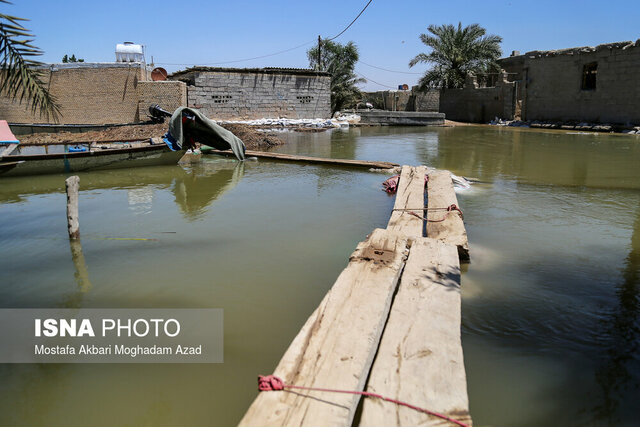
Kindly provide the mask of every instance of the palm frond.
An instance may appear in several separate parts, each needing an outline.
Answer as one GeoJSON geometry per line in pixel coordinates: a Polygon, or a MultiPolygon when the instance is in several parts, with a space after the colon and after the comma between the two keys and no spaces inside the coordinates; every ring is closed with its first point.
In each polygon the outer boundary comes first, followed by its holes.
{"type": "MultiPolygon", "coordinates": [[[[50,93],[42,80],[43,72],[39,69],[43,64],[34,58],[41,55],[42,51],[32,44],[34,36],[18,22],[26,20],[4,14],[0,14],[0,93],[21,103],[26,102],[31,108],[32,113],[37,113],[49,120],[58,121],[60,116],[60,108],[55,99],[50,93]]],[[[3,4],[9,2],[0,0],[3,4]]]]}

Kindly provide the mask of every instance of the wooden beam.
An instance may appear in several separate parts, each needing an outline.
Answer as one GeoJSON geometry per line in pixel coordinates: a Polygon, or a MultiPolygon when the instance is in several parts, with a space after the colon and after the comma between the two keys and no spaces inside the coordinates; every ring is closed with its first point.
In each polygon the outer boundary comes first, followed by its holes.
{"type": "MultiPolygon", "coordinates": [[[[258,151],[247,150],[245,153],[247,157],[253,157],[287,161],[307,163],[324,164],[352,167],[359,167],[369,169],[389,169],[399,166],[398,164],[389,162],[368,161],[362,160],[341,159],[323,158],[276,153],[270,153],[258,151]]],[[[206,154],[233,155],[232,151],[212,150],[214,149],[205,151],[206,154]]]]}
{"type": "Polygon", "coordinates": [[[57,141],[44,142],[40,141],[34,142],[22,142],[22,145],[42,145],[46,146],[53,145],[83,145],[97,143],[97,144],[106,143],[120,143],[143,142],[148,142],[151,138],[144,138],[138,137],[136,138],[125,138],[111,139],[97,140],[99,139],[77,141],[73,140],[57,141]]]}
{"type": "MultiPolygon", "coordinates": [[[[446,415],[457,420],[470,424],[466,379],[460,333],[461,311],[459,260],[456,247],[430,238],[420,238],[413,243],[393,304],[367,384],[367,391],[377,393],[446,415]]],[[[373,398],[364,398],[360,426],[442,426],[446,423],[439,418],[388,402],[373,398]]]]}
{"type": "MultiPolygon", "coordinates": [[[[350,258],[350,262],[316,310],[293,341],[273,373],[288,384],[301,386],[363,391],[364,387],[380,339],[406,255],[408,242],[405,235],[376,228],[366,241],[360,243],[350,258]]],[[[300,426],[351,425],[360,397],[348,394],[296,390],[260,392],[241,422],[240,426],[300,426]]]]}
{"type": "Polygon", "coordinates": [[[425,183],[426,167],[422,166],[417,167],[403,166],[401,172],[393,211],[390,219],[388,223],[387,229],[406,234],[411,240],[424,236],[424,221],[419,217],[423,217],[424,213],[423,209],[425,205],[425,183]],[[418,217],[411,214],[410,212],[417,213],[418,217]]]}
{"type": "Polygon", "coordinates": [[[447,212],[444,208],[454,205],[458,206],[457,198],[455,193],[450,171],[431,171],[428,176],[427,191],[427,202],[429,210],[427,214],[426,236],[457,246],[461,261],[469,261],[469,248],[468,241],[463,219],[458,211],[447,212]],[[438,207],[438,211],[433,209],[438,207]]]}

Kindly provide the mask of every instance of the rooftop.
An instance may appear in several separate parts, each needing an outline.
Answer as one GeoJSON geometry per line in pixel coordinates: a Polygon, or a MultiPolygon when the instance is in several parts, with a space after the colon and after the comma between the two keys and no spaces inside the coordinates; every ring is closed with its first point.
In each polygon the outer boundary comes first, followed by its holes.
{"type": "Polygon", "coordinates": [[[505,57],[500,59],[500,61],[508,60],[511,58],[517,59],[525,57],[535,58],[544,57],[566,55],[572,55],[584,53],[590,53],[601,50],[610,49],[620,49],[624,50],[635,47],[640,47],[640,38],[636,41],[626,41],[602,44],[595,46],[590,46],[576,47],[556,50],[538,51],[531,51],[521,55],[505,57]]]}
{"type": "Polygon", "coordinates": [[[330,76],[330,73],[326,72],[309,69],[295,68],[279,68],[275,67],[257,68],[237,68],[217,67],[196,66],[175,72],[169,76],[174,78],[179,77],[192,72],[216,72],[241,73],[279,74],[302,75],[313,76],[330,76]]]}

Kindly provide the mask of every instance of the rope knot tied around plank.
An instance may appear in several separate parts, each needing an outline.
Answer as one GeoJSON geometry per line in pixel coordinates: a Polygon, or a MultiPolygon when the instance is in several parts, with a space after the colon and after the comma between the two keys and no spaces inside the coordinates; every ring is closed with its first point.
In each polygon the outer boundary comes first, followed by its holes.
{"type": "Polygon", "coordinates": [[[266,375],[268,376],[259,375],[258,380],[258,387],[259,391],[276,391],[284,389],[284,384],[282,380],[278,377],[273,375],[266,375]]]}
{"type": "Polygon", "coordinates": [[[454,419],[446,415],[415,406],[405,402],[387,397],[376,393],[361,391],[356,391],[333,389],[310,387],[300,386],[285,384],[282,379],[274,375],[258,375],[258,388],[260,392],[269,391],[281,391],[287,389],[299,389],[303,390],[340,393],[358,395],[376,398],[400,405],[414,410],[420,412],[440,418],[462,427],[470,427],[469,425],[454,419]]]}

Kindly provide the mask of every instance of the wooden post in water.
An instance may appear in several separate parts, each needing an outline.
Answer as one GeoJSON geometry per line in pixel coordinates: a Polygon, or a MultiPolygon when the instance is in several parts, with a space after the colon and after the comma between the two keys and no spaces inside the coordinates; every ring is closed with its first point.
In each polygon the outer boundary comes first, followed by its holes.
{"type": "Polygon", "coordinates": [[[65,181],[67,200],[67,211],[68,231],[70,239],[78,239],[80,235],[79,231],[78,204],[79,178],[78,176],[73,176],[66,179],[65,181]]]}

